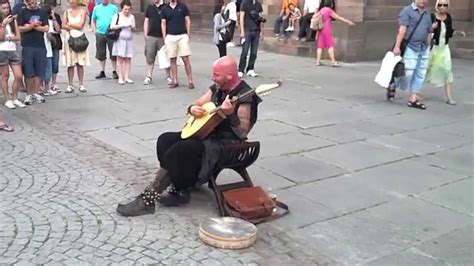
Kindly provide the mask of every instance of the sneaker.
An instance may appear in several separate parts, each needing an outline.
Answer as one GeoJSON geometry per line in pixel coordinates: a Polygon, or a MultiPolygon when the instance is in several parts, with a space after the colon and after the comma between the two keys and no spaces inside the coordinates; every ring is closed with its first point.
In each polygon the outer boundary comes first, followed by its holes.
{"type": "Polygon", "coordinates": [[[44,103],[45,101],[45,100],[41,95],[37,94],[33,94],[34,99],[36,103],[44,103]]]}
{"type": "Polygon", "coordinates": [[[12,100],[9,100],[5,102],[4,106],[10,109],[16,109],[16,107],[13,102],[12,100]]]}
{"type": "Polygon", "coordinates": [[[79,91],[83,93],[88,91],[86,87],[84,85],[80,85],[79,90],[79,91]]]}
{"type": "Polygon", "coordinates": [[[235,47],[235,44],[233,42],[229,42],[225,45],[228,47],[235,47]]]}
{"type": "Polygon", "coordinates": [[[287,27],[285,30],[286,32],[291,31],[291,27],[287,27]]]}
{"type": "Polygon", "coordinates": [[[102,71],[98,74],[100,75],[98,75],[94,78],[99,79],[106,78],[105,72],[103,71],[102,71]]]}
{"type": "Polygon", "coordinates": [[[18,107],[21,108],[27,107],[26,106],[26,105],[22,103],[22,102],[17,99],[15,99],[14,101],[13,99],[13,104],[18,107]]]}
{"type": "Polygon", "coordinates": [[[24,102],[25,105],[31,105],[33,102],[33,96],[31,95],[26,95],[24,102]]]}
{"type": "Polygon", "coordinates": [[[44,90],[42,93],[42,95],[47,96],[52,96],[57,94],[57,92],[51,89],[47,89],[49,90],[44,90]]]}
{"type": "Polygon", "coordinates": [[[65,89],[65,93],[72,93],[74,91],[74,87],[70,85],[65,89]]]}
{"type": "Polygon", "coordinates": [[[152,78],[148,76],[144,79],[143,83],[144,85],[148,85],[152,83],[152,78]]]}
{"type": "Polygon", "coordinates": [[[273,36],[276,38],[280,37],[280,33],[279,35],[278,33],[273,36]]]}
{"type": "Polygon", "coordinates": [[[167,82],[168,85],[172,85],[173,83],[173,81],[171,77],[169,76],[166,78],[167,82]]]}
{"type": "Polygon", "coordinates": [[[119,85],[124,85],[125,83],[125,81],[121,79],[119,79],[118,82],[119,85]]]}
{"type": "Polygon", "coordinates": [[[129,84],[133,84],[135,82],[133,80],[129,79],[125,79],[125,82],[129,84]]]}
{"type": "Polygon", "coordinates": [[[54,84],[51,88],[52,90],[58,92],[56,93],[60,93],[63,91],[60,89],[55,85],[54,84]]]}
{"type": "Polygon", "coordinates": [[[248,76],[252,77],[256,77],[259,75],[253,70],[248,70],[247,73],[248,76]]]}
{"type": "Polygon", "coordinates": [[[244,74],[243,72],[239,71],[238,74],[239,78],[243,78],[244,74]]]}
{"type": "Polygon", "coordinates": [[[114,70],[112,74],[114,80],[115,79],[119,79],[119,77],[116,71],[114,70]]]}

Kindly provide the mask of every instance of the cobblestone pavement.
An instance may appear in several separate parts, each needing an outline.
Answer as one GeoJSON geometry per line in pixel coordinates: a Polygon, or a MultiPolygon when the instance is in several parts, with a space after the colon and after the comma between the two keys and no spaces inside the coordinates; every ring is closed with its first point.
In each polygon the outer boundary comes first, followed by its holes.
{"type": "Polygon", "coordinates": [[[193,202],[190,208],[158,209],[156,214],[133,219],[121,217],[115,213],[116,203],[124,199],[124,195],[135,195],[152,176],[153,169],[148,165],[74,130],[45,119],[39,115],[28,114],[20,117],[24,121],[16,123],[16,131],[12,134],[2,134],[0,144],[1,161],[0,166],[0,211],[0,264],[80,264],[89,263],[98,265],[115,264],[149,264],[230,265],[270,263],[285,264],[296,262],[315,265],[316,254],[307,248],[301,250],[282,233],[266,225],[260,226],[265,233],[260,234],[257,242],[252,248],[240,251],[225,251],[206,246],[197,238],[197,230],[200,217],[216,214],[214,208],[192,208],[209,201],[210,194],[199,195],[193,202]]]}

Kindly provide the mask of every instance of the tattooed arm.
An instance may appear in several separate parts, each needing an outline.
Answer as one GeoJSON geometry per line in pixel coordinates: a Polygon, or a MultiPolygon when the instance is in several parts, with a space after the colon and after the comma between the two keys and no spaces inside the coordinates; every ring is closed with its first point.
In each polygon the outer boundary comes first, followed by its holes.
{"type": "Polygon", "coordinates": [[[237,115],[240,121],[240,122],[238,126],[234,127],[234,132],[238,134],[240,138],[245,139],[250,131],[252,127],[251,122],[251,104],[247,103],[243,104],[240,104],[238,109],[237,111],[237,115]]]}

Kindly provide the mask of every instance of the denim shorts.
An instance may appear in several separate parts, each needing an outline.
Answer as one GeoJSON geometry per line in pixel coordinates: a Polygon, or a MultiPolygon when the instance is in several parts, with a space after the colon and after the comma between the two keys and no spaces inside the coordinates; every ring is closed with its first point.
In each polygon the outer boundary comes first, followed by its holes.
{"type": "Polygon", "coordinates": [[[31,47],[25,46],[22,50],[22,56],[23,60],[22,63],[23,73],[26,78],[30,78],[35,76],[43,78],[44,74],[47,64],[46,54],[47,54],[45,47],[31,47]]]}
{"type": "Polygon", "coordinates": [[[404,90],[408,88],[412,93],[418,93],[422,88],[427,70],[430,49],[428,47],[426,50],[417,52],[407,46],[403,57],[403,61],[405,66],[405,77],[399,79],[399,87],[404,90]]]}
{"type": "Polygon", "coordinates": [[[22,63],[20,62],[22,62],[20,53],[16,51],[0,51],[0,66],[9,65],[17,65],[22,63]]]}

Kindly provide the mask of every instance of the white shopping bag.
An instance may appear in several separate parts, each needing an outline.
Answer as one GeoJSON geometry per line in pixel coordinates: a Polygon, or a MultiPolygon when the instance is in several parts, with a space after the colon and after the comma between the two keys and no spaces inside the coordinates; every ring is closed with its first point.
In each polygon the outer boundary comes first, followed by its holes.
{"type": "Polygon", "coordinates": [[[170,67],[170,60],[167,53],[166,48],[165,46],[162,46],[158,53],[158,64],[160,69],[165,69],[170,67]]]}
{"type": "Polygon", "coordinates": [[[396,56],[392,53],[394,52],[388,51],[390,52],[387,52],[382,62],[380,69],[375,78],[374,81],[378,84],[384,88],[388,88],[392,75],[392,73],[396,64],[402,60],[402,57],[398,55],[396,56]]]}

